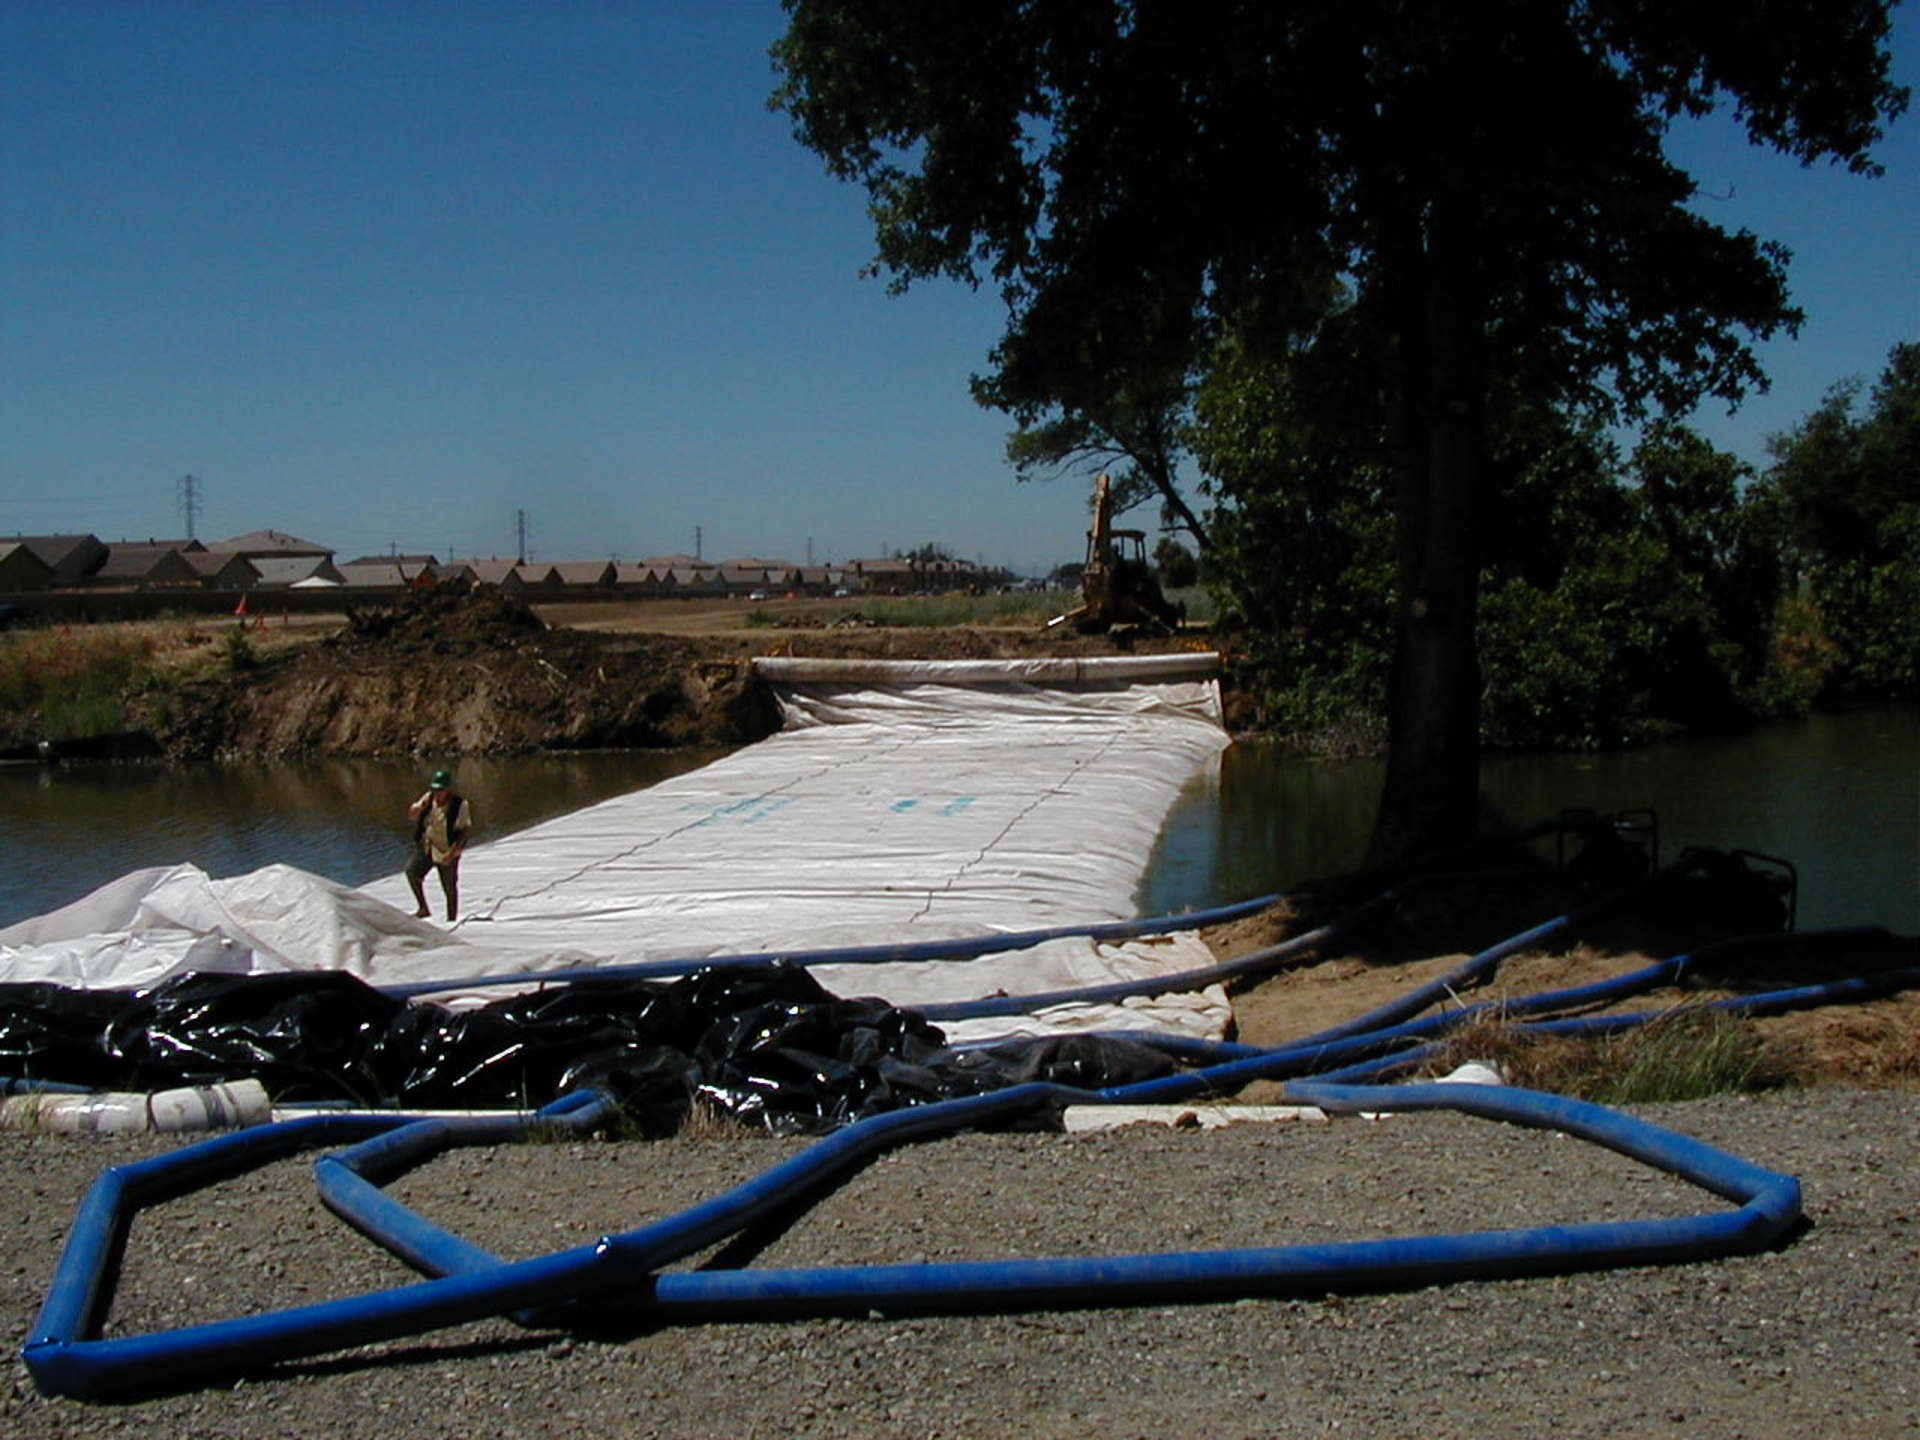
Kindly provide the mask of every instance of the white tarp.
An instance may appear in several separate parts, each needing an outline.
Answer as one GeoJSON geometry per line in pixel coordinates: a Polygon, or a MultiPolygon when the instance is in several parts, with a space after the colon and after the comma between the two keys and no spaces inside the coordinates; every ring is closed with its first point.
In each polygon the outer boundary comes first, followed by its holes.
{"type": "MultiPolygon", "coordinates": [[[[0,932],[0,978],[94,986],[144,984],[179,969],[345,968],[377,984],[463,978],[574,965],[936,939],[1125,918],[1163,816],[1183,783],[1224,748],[1213,656],[1158,656],[1090,662],[760,662],[782,698],[783,732],[705,768],[471,849],[462,864],[462,918],[451,928],[413,920],[405,877],[395,875],[354,892],[283,866],[214,882],[190,866],[129,876],[63,911],[0,932]]],[[[1113,945],[1074,940],[962,963],[818,967],[816,976],[835,993],[879,995],[899,1003],[1061,989],[1195,968],[1212,959],[1194,935],[1113,945]]],[[[1228,1016],[1223,992],[945,1027],[957,1036],[1031,1029],[1150,1028],[1221,1034],[1228,1016]]]]}

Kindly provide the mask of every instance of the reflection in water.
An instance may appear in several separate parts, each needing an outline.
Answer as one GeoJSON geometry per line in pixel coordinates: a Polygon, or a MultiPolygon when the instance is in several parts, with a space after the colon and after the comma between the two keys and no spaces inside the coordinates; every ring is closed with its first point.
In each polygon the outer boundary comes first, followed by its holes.
{"type": "Polygon", "coordinates": [[[0,926],[60,907],[134,868],[189,862],[220,878],[283,862],[354,886],[402,869],[412,840],[404,810],[424,790],[427,776],[443,762],[454,768],[458,789],[474,803],[482,842],[704,765],[722,751],[706,750],[603,752],[447,760],[342,760],[185,766],[117,764],[0,769],[0,926]]]}
{"type": "MultiPolygon", "coordinates": [[[[1681,741],[1606,754],[1488,756],[1483,765],[1483,792],[1492,811],[1518,826],[1574,806],[1610,811],[1650,806],[1659,814],[1663,858],[1674,858],[1685,845],[1748,849],[1786,858],[1799,868],[1801,926],[1881,923],[1900,933],[1920,933],[1920,707],[1880,707],[1771,726],[1742,737],[1681,741]]],[[[1354,865],[1362,856],[1384,770],[1378,762],[1313,763],[1283,754],[1273,747],[1239,742],[1225,753],[1218,777],[1203,777],[1188,788],[1169,820],[1141,891],[1140,907],[1145,914],[1215,904],[1277,890],[1354,865]]]]}

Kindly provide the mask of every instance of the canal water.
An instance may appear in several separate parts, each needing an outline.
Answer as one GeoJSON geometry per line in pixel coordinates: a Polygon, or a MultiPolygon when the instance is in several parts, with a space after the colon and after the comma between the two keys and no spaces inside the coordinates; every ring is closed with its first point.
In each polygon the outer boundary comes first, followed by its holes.
{"type": "MultiPolygon", "coordinates": [[[[1482,792],[1491,812],[1517,827],[1577,806],[1607,812],[1652,807],[1658,819],[1662,860],[1676,858],[1684,846],[1744,849],[1784,858],[1798,869],[1801,928],[1877,922],[1903,934],[1920,934],[1920,707],[1875,707],[1770,725],[1744,736],[1676,741],[1599,754],[1489,755],[1482,762],[1482,792]]],[[[1230,900],[1355,867],[1362,860],[1385,767],[1381,761],[1306,762],[1271,747],[1241,743],[1225,751],[1218,776],[1195,780],[1182,796],[1163,831],[1141,895],[1145,913],[1230,900]]]]}
{"type": "MultiPolygon", "coordinates": [[[[1652,806],[1659,816],[1663,857],[1693,844],[1753,850],[1790,859],[1800,870],[1802,926],[1880,922],[1902,933],[1920,933],[1920,706],[1817,716],[1735,738],[1675,742],[1601,755],[1490,756],[1483,765],[1483,786],[1493,811],[1519,825],[1573,806],[1607,811],[1652,806]]],[[[406,861],[411,832],[403,814],[439,761],[338,761],[181,767],[117,764],[0,770],[0,926],[51,910],[134,868],[188,861],[220,877],[282,861],[354,886],[396,872],[406,861]]],[[[1350,868],[1362,857],[1382,772],[1377,761],[1314,763],[1244,742],[1225,751],[1218,772],[1190,784],[1165,827],[1140,891],[1141,913],[1157,913],[1244,898],[1350,868]]],[[[482,838],[498,836],[692,769],[721,753],[710,751],[602,752],[458,761],[457,785],[475,804],[482,838]]]]}

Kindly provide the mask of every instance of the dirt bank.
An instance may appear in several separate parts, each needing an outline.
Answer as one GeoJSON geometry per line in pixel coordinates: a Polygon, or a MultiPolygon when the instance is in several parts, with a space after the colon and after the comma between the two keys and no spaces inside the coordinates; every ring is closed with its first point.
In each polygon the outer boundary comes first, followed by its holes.
{"type": "MultiPolygon", "coordinates": [[[[552,623],[521,601],[498,591],[446,588],[413,596],[398,607],[353,612],[337,632],[305,645],[281,645],[247,666],[206,674],[183,685],[152,723],[162,747],[172,759],[419,753],[502,754],[544,749],[635,748],[746,743],[771,733],[779,722],[770,698],[752,679],[748,660],[762,654],[891,658],[988,658],[1116,653],[1117,641],[1031,627],[887,629],[860,622],[829,625],[817,613],[689,606],[646,616],[621,607],[565,607],[552,623]]],[[[1196,643],[1161,639],[1158,646],[1196,643]]]]}

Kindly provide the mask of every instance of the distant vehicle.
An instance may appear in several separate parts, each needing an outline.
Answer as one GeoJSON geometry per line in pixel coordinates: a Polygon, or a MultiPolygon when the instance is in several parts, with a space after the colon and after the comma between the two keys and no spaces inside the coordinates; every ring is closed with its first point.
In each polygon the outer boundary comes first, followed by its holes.
{"type": "Polygon", "coordinates": [[[749,593],[748,599],[753,602],[760,602],[769,600],[771,597],[768,591],[764,589],[756,589],[749,593]]]}
{"type": "Polygon", "coordinates": [[[852,592],[849,588],[843,586],[834,589],[832,592],[832,598],[847,598],[851,596],[852,592]]]}

